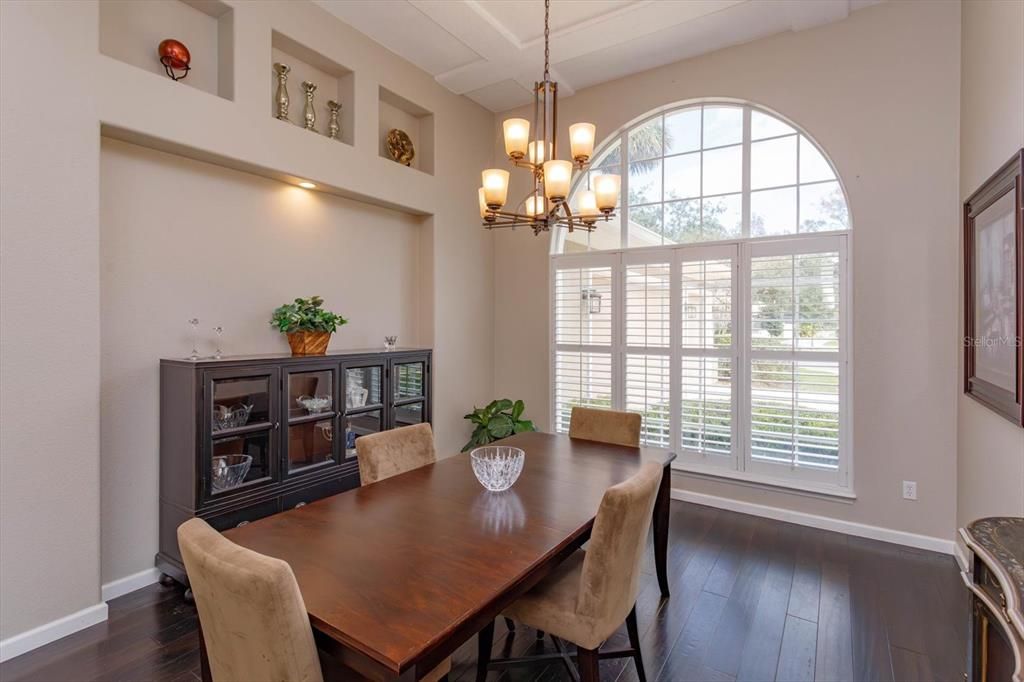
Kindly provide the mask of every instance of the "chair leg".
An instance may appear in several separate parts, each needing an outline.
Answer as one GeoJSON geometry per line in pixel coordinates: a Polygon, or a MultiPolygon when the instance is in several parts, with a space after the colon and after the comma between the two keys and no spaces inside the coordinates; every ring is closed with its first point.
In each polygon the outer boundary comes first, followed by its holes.
{"type": "Polygon", "coordinates": [[[581,682],[599,682],[599,661],[597,649],[585,649],[580,647],[577,651],[577,658],[581,682]]]}
{"type": "Polygon", "coordinates": [[[513,620],[508,617],[503,617],[508,631],[513,633],[516,629],[516,626],[513,620]]]}
{"type": "Polygon", "coordinates": [[[476,682],[485,682],[487,674],[493,644],[494,630],[494,621],[492,620],[478,633],[478,654],[476,682]]]}
{"type": "Polygon", "coordinates": [[[646,682],[646,678],[644,669],[642,659],[636,614],[636,605],[629,613],[626,620],[627,631],[631,649],[635,652],[633,656],[637,672],[638,682],[646,682]]]}

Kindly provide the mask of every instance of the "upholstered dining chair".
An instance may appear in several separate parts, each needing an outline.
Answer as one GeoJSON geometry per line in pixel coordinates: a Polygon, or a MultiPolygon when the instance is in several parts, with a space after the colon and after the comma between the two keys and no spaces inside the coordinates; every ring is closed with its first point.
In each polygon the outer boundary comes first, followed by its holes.
{"type": "Polygon", "coordinates": [[[361,481],[361,485],[367,485],[437,461],[431,425],[427,422],[367,435],[357,438],[355,442],[361,481]]]}
{"type": "Polygon", "coordinates": [[[635,447],[639,447],[642,418],[639,413],[581,407],[572,407],[568,437],[586,440],[635,447]]]}
{"type": "MultiPolygon", "coordinates": [[[[575,644],[581,682],[598,682],[598,658],[633,657],[640,682],[645,682],[635,610],[643,554],[663,469],[661,465],[649,461],[629,479],[608,489],[603,496],[594,523],[588,549],[575,552],[537,585],[505,610],[505,616],[575,644]],[[622,651],[599,651],[599,647],[616,631],[625,620],[630,648],[622,651]]],[[[493,620],[479,635],[477,681],[484,682],[489,666],[525,662],[521,659],[490,660],[494,626],[493,620]]]]}
{"type": "Polygon", "coordinates": [[[194,518],[180,525],[177,531],[178,542],[198,611],[212,678],[216,682],[235,680],[289,680],[297,682],[322,682],[323,676],[306,609],[292,570],[286,562],[241,547],[228,540],[201,519],[194,518]]]}
{"type": "MultiPolygon", "coordinates": [[[[225,538],[202,519],[193,518],[179,526],[177,533],[179,545],[197,608],[212,679],[216,682],[253,681],[323,682],[324,676],[305,605],[293,572],[286,562],[242,547],[225,538]]],[[[449,659],[422,678],[425,682],[437,682],[445,679],[450,669],[449,659]]],[[[328,671],[327,679],[340,679],[334,671],[328,671]]]]}

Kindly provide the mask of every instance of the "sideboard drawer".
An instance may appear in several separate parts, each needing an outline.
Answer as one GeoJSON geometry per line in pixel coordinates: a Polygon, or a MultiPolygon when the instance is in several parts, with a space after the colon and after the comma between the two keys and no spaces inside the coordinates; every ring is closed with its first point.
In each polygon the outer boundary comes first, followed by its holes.
{"type": "Polygon", "coordinates": [[[281,496],[281,507],[283,511],[295,508],[323,498],[340,493],[358,486],[358,474],[353,473],[327,481],[281,496]]]}
{"type": "Polygon", "coordinates": [[[247,524],[252,521],[277,513],[280,509],[280,500],[276,498],[271,500],[258,504],[206,518],[207,522],[214,528],[221,531],[247,524]]]}

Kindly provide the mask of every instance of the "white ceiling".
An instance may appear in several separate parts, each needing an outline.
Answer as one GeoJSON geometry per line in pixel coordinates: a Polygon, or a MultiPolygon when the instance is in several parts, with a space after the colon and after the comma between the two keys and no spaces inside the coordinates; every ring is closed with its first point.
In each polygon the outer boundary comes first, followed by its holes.
{"type": "MultiPolygon", "coordinates": [[[[781,32],[796,31],[845,18],[849,13],[881,0],[551,0],[551,70],[562,94],[662,65],[781,32]]],[[[456,94],[463,94],[494,112],[532,102],[531,86],[543,73],[543,0],[313,0],[321,6],[392,51],[430,73],[441,84],[456,94]]]]}

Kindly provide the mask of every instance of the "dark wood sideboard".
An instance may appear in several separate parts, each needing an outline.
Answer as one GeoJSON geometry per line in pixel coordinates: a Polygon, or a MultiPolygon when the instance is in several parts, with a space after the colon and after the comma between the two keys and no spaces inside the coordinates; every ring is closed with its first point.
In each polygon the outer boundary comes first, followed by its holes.
{"type": "Polygon", "coordinates": [[[191,517],[201,517],[218,530],[242,526],[250,521],[360,486],[354,442],[362,435],[431,420],[431,351],[427,349],[400,349],[392,351],[360,350],[331,352],[323,356],[260,355],[199,359],[162,359],[160,373],[160,513],[158,567],[167,577],[188,585],[177,544],[176,528],[191,517]],[[250,456],[251,465],[228,468],[250,456]]]}
{"type": "Polygon", "coordinates": [[[960,530],[961,537],[972,553],[970,572],[962,572],[963,579],[971,594],[968,675],[970,682],[1024,682],[1024,558],[1024,517],[991,517],[976,521],[960,530]]]}

